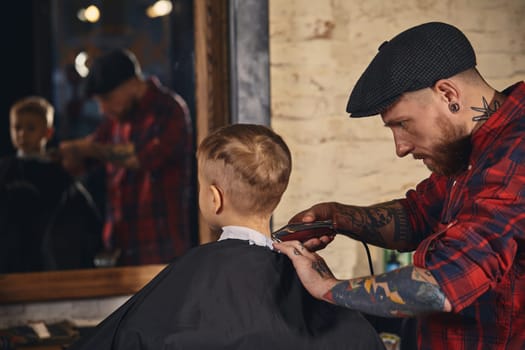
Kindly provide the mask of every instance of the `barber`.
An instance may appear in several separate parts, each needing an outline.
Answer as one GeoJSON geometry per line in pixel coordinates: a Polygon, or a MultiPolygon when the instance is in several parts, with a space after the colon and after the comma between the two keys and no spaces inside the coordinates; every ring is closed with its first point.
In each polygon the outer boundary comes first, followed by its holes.
{"type": "Polygon", "coordinates": [[[275,243],[275,247],[291,259],[306,289],[315,297],[334,304],[385,317],[417,317],[418,349],[525,349],[525,83],[521,81],[501,92],[489,85],[477,71],[475,53],[466,36],[457,28],[444,23],[431,22],[411,28],[380,45],[378,52],[356,84],[348,100],[347,111],[355,118],[380,114],[385,126],[392,130],[397,155],[401,158],[410,154],[417,160],[421,160],[433,173],[402,198],[366,207],[355,206],[332,202],[318,204],[294,216],[289,222],[307,222],[331,219],[338,233],[381,247],[405,252],[415,251],[412,264],[381,275],[343,280],[336,279],[323,259],[314,251],[322,248],[334,238],[329,236],[309,240],[304,246],[298,241],[275,243]]]}

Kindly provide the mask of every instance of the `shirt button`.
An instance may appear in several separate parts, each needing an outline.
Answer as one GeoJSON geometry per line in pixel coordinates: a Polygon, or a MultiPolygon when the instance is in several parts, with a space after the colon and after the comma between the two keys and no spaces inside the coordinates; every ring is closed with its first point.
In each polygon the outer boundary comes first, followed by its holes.
{"type": "Polygon", "coordinates": [[[472,165],[468,165],[468,170],[470,171],[472,169],[472,165]]]}
{"type": "Polygon", "coordinates": [[[455,180],[452,185],[454,187],[456,184],[456,180],[455,180]]]}

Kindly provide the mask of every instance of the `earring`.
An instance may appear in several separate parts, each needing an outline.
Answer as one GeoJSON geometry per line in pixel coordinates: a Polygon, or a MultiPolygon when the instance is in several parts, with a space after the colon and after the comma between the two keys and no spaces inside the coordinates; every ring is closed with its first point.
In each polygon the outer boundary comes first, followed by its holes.
{"type": "Polygon", "coordinates": [[[459,104],[454,102],[455,103],[450,103],[448,106],[450,111],[453,113],[457,113],[460,109],[460,108],[459,104]]]}

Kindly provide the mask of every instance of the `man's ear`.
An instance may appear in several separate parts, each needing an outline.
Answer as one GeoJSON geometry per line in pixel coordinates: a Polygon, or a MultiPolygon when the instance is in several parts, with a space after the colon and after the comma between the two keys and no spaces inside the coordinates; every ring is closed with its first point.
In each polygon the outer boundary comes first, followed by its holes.
{"type": "Polygon", "coordinates": [[[222,210],[223,209],[224,201],[223,194],[220,188],[215,185],[210,185],[210,190],[212,193],[212,198],[214,206],[215,212],[215,214],[219,214],[222,210]]]}
{"type": "Polygon", "coordinates": [[[436,82],[433,88],[444,100],[447,104],[456,103],[460,103],[460,91],[459,87],[453,80],[449,79],[441,79],[436,82]]]}

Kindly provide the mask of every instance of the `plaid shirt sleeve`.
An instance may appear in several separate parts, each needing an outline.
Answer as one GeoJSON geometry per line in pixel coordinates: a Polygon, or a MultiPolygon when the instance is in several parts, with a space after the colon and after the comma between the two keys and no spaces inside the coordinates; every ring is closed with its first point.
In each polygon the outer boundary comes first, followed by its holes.
{"type": "Polygon", "coordinates": [[[417,245],[426,238],[428,232],[431,232],[440,222],[440,218],[443,207],[443,203],[447,193],[447,178],[433,173],[429,178],[417,185],[415,190],[411,190],[407,192],[407,198],[399,200],[409,215],[408,215],[412,229],[416,234],[414,243],[417,245]]]}

